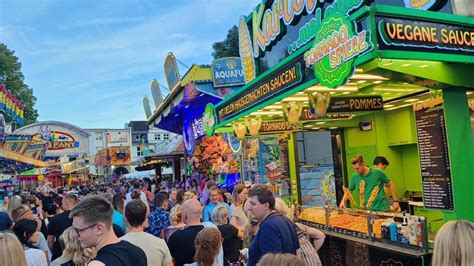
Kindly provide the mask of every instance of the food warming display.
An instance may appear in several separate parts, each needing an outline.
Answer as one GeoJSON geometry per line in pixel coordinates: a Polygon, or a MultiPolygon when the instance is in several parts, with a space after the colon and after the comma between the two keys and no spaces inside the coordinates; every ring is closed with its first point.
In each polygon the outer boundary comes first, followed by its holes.
{"type": "Polygon", "coordinates": [[[386,213],[359,211],[348,209],[320,208],[308,208],[302,211],[299,216],[299,220],[304,224],[343,235],[356,237],[398,246],[404,248],[419,250],[426,250],[428,247],[426,221],[424,217],[402,214],[386,213]]]}

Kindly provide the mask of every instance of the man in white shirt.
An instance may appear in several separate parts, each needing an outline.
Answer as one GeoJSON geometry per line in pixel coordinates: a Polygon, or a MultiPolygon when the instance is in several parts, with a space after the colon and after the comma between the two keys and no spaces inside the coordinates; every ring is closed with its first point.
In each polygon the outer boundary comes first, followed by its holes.
{"type": "Polygon", "coordinates": [[[140,183],[138,181],[133,183],[133,188],[132,192],[130,192],[126,194],[126,198],[124,204],[126,205],[130,202],[132,201],[131,195],[134,189],[135,190],[139,190],[140,192],[140,198],[143,203],[148,207],[148,201],[146,195],[143,191],[141,191],[140,183]]]}
{"type": "Polygon", "coordinates": [[[148,222],[147,217],[147,207],[140,200],[134,200],[126,205],[125,212],[125,220],[129,229],[129,232],[121,238],[121,239],[129,242],[141,248],[145,252],[147,259],[147,265],[152,265],[173,266],[172,258],[166,242],[162,239],[154,236],[148,233],[144,232],[148,222]]]}

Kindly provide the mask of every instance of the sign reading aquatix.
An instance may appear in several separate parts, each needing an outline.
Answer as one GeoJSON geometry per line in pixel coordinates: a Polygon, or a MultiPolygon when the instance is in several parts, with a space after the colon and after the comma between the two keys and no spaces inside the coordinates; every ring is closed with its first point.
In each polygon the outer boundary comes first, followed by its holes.
{"type": "Polygon", "coordinates": [[[301,81],[302,76],[301,71],[301,63],[296,63],[283,68],[279,71],[255,84],[239,96],[236,97],[224,105],[220,109],[216,109],[220,121],[233,117],[242,112],[243,110],[255,105],[265,100],[271,96],[279,93],[291,86],[301,81]]]}

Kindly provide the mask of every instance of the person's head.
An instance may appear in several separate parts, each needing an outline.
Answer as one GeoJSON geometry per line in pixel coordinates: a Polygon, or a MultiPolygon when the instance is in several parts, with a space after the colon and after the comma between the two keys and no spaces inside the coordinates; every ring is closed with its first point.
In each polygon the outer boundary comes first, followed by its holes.
{"type": "Polygon", "coordinates": [[[184,189],[180,189],[177,191],[176,202],[178,204],[182,204],[184,200],[185,189],[184,191],[184,189]]]}
{"type": "Polygon", "coordinates": [[[63,233],[60,238],[64,245],[62,256],[63,261],[68,261],[72,260],[75,265],[86,265],[95,255],[95,248],[82,248],[79,240],[75,236],[75,232],[74,227],[70,226],[63,233]]]}
{"type": "Polygon", "coordinates": [[[139,199],[137,200],[133,200],[128,203],[125,208],[125,220],[126,222],[130,227],[137,228],[144,225],[144,224],[147,220],[147,208],[145,204],[140,200],[139,199]]]}
{"type": "Polygon", "coordinates": [[[124,213],[124,201],[121,195],[122,194],[116,193],[112,198],[112,203],[114,210],[116,210],[121,213],[124,213]]]}
{"type": "Polygon", "coordinates": [[[63,210],[68,211],[72,210],[77,204],[78,202],[78,197],[76,194],[72,193],[67,193],[65,197],[63,198],[62,207],[63,210]]]}
{"type": "Polygon", "coordinates": [[[385,170],[386,168],[389,164],[389,162],[385,157],[381,156],[377,156],[374,160],[373,162],[373,166],[382,170],[385,170]]]}
{"type": "Polygon", "coordinates": [[[287,253],[284,254],[280,253],[268,253],[261,258],[257,264],[257,266],[307,266],[308,264],[301,258],[295,255],[287,253]]]}
{"type": "Polygon", "coordinates": [[[71,212],[69,216],[73,218],[73,226],[75,230],[75,234],[81,243],[81,247],[94,247],[103,239],[107,239],[112,231],[112,226],[113,206],[106,200],[99,196],[88,196],[81,201],[71,212]]]}
{"type": "Polygon", "coordinates": [[[160,192],[156,194],[154,198],[154,206],[157,208],[167,209],[168,207],[168,196],[166,193],[160,192]]]}
{"type": "Polygon", "coordinates": [[[363,156],[359,155],[356,155],[351,161],[352,166],[357,173],[360,174],[364,174],[366,166],[363,156]]]}
{"type": "Polygon", "coordinates": [[[202,207],[200,203],[195,199],[189,199],[182,204],[183,216],[183,222],[186,224],[200,223],[200,221],[202,214],[202,207]]]}
{"type": "Polygon", "coordinates": [[[184,194],[183,199],[183,203],[185,200],[192,199],[197,199],[197,196],[195,191],[186,191],[184,194]]]}
{"type": "Polygon", "coordinates": [[[285,216],[291,220],[293,220],[293,214],[292,210],[288,207],[284,200],[280,198],[276,198],[275,201],[275,210],[279,213],[285,216]]]}
{"type": "Polygon", "coordinates": [[[170,211],[170,223],[172,226],[176,226],[183,223],[183,211],[181,205],[175,205],[170,211]]]}
{"type": "Polygon", "coordinates": [[[250,189],[248,193],[248,201],[249,203],[248,208],[249,212],[253,215],[253,217],[259,221],[262,221],[275,207],[275,198],[272,192],[268,189],[266,185],[256,185],[250,189]]]}
{"type": "MultiPolygon", "coordinates": [[[[210,180],[206,182],[205,185],[205,186],[208,191],[211,187],[216,186],[216,183],[214,181],[210,180]]],[[[207,176],[206,178],[208,178],[207,176]]]]}
{"type": "Polygon", "coordinates": [[[53,203],[49,203],[44,206],[43,207],[44,213],[48,216],[53,216],[55,215],[57,210],[57,206],[53,203]]]}
{"type": "Polygon", "coordinates": [[[199,264],[197,265],[209,266],[213,265],[216,258],[220,251],[222,240],[221,234],[217,228],[208,227],[201,230],[197,235],[195,241],[196,252],[195,253],[194,260],[199,264]]]}
{"type": "Polygon", "coordinates": [[[223,205],[220,205],[215,208],[214,209],[211,215],[212,220],[215,224],[219,225],[228,223],[228,211],[227,207],[223,205]]]}
{"type": "Polygon", "coordinates": [[[7,210],[8,213],[11,217],[13,219],[12,213],[14,212],[12,211],[16,209],[21,206],[22,206],[22,200],[20,196],[16,195],[12,197],[11,198],[8,205],[7,210]]]}
{"type": "Polygon", "coordinates": [[[123,197],[121,198],[125,198],[127,193],[127,190],[125,186],[121,186],[119,190],[119,194],[123,197]]]}
{"type": "Polygon", "coordinates": [[[268,182],[264,185],[266,185],[267,189],[271,191],[273,194],[274,192],[274,185],[270,182],[268,182]]]}
{"type": "Polygon", "coordinates": [[[16,222],[23,219],[34,220],[35,218],[35,216],[32,210],[29,206],[25,205],[21,205],[14,210],[13,210],[12,214],[12,218],[14,222],[16,222]]]}
{"type": "Polygon", "coordinates": [[[215,186],[211,186],[213,187],[209,188],[209,198],[211,203],[215,204],[219,203],[220,196],[220,192],[218,188],[215,186]]]}
{"type": "Polygon", "coordinates": [[[177,196],[177,190],[178,189],[174,188],[170,191],[169,198],[174,202],[176,202],[177,196]]]}
{"type": "Polygon", "coordinates": [[[38,225],[36,221],[32,220],[25,219],[21,219],[15,223],[12,230],[14,231],[19,240],[23,245],[31,248],[35,248],[34,245],[38,242],[39,236],[39,232],[36,231],[37,225],[38,225]]]}
{"type": "Polygon", "coordinates": [[[450,221],[443,225],[437,233],[435,238],[432,262],[432,266],[455,265],[474,265],[474,223],[466,220],[460,220],[458,221],[450,221]]]}
{"type": "Polygon", "coordinates": [[[191,186],[192,188],[196,188],[198,185],[197,181],[193,178],[191,181],[191,186]]]}
{"type": "Polygon", "coordinates": [[[136,199],[140,199],[141,194],[139,190],[133,190],[131,194],[131,198],[134,200],[136,199]]]}
{"type": "Polygon", "coordinates": [[[137,181],[136,180],[133,184],[133,189],[140,189],[140,183],[137,181]]]}
{"type": "Polygon", "coordinates": [[[24,250],[21,243],[15,235],[11,233],[4,231],[6,232],[0,232],[0,246],[3,248],[0,248],[0,265],[11,265],[26,266],[27,263],[24,250]]]}
{"type": "Polygon", "coordinates": [[[232,194],[232,203],[237,206],[241,205],[245,199],[247,199],[248,194],[248,190],[245,186],[244,184],[240,183],[234,187],[232,194]]]}

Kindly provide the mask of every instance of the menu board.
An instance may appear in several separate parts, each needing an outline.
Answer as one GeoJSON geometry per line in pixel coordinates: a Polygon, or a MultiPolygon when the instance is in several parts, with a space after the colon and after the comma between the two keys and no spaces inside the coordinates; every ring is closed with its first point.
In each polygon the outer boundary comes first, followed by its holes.
{"type": "Polygon", "coordinates": [[[417,135],[420,158],[423,193],[424,207],[430,209],[449,210],[454,210],[453,192],[452,187],[450,167],[448,150],[442,98],[439,97],[414,105],[414,109],[416,118],[417,135]]]}

